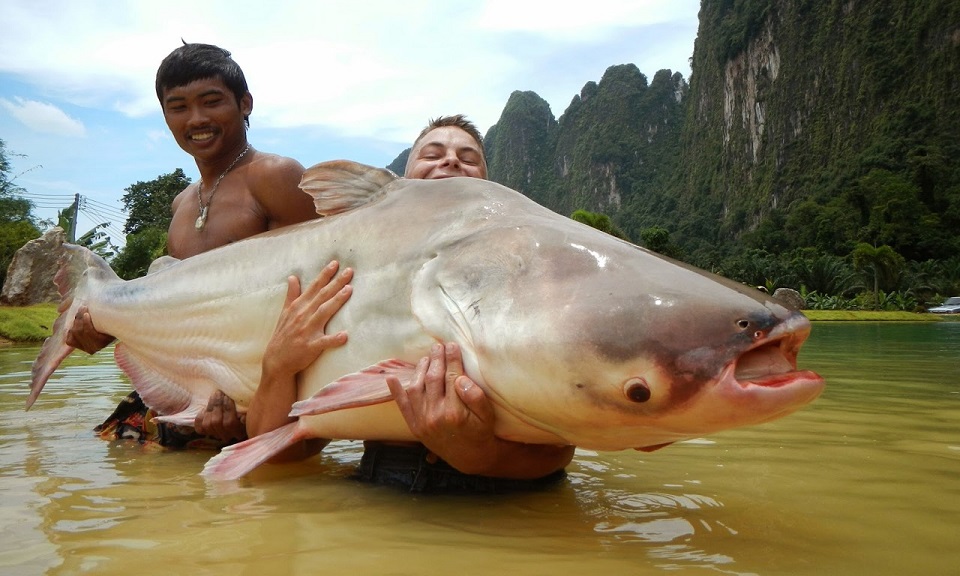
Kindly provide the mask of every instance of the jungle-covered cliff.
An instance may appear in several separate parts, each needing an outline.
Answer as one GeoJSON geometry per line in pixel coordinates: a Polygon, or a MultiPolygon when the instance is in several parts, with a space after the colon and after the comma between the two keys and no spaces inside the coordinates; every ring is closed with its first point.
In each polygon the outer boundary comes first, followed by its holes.
{"type": "Polygon", "coordinates": [[[950,0],[888,1],[880,0],[706,0],[701,4],[700,25],[693,55],[690,93],[686,104],[680,166],[670,191],[677,199],[678,239],[687,249],[704,255],[743,246],[779,251],[808,246],[833,254],[848,254],[858,242],[889,246],[911,261],[950,257],[960,251],[960,22],[960,3],[950,0]]]}
{"type": "Polygon", "coordinates": [[[653,229],[665,234],[684,260],[729,273],[729,262],[745,254],[817,254],[849,257],[859,246],[884,247],[907,262],[958,260],[960,252],[960,2],[953,0],[702,0],[690,81],[669,70],[657,71],[651,81],[633,64],[612,65],[598,82],[588,81],[557,120],[546,102],[533,92],[514,91],[485,140],[491,179],[502,183],[567,216],[579,208],[609,215],[634,242],[643,243],[653,229]]]}

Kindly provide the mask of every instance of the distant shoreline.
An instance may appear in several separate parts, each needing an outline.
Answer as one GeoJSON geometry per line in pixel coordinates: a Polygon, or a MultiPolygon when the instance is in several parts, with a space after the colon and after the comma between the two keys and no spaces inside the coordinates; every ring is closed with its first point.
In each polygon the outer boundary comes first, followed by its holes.
{"type": "MultiPolygon", "coordinates": [[[[57,305],[52,303],[22,307],[8,306],[0,306],[0,345],[31,343],[39,343],[51,335],[51,329],[57,317],[57,305]]],[[[924,313],[876,311],[824,310],[804,310],[803,312],[812,322],[857,321],[924,322],[953,321],[960,322],[960,314],[942,315],[924,313]]]]}
{"type": "Polygon", "coordinates": [[[960,321],[960,314],[942,314],[920,313],[901,311],[864,311],[842,310],[803,310],[802,312],[812,321],[884,321],[907,322],[921,322],[960,321]]]}

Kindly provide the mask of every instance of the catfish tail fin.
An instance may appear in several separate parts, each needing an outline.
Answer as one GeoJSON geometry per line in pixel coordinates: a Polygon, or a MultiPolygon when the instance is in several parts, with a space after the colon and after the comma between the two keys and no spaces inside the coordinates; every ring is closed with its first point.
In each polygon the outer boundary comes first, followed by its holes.
{"type": "Polygon", "coordinates": [[[93,281],[120,280],[106,261],[86,248],[71,244],[63,244],[63,253],[59,261],[59,267],[54,280],[61,298],[58,308],[59,315],[53,326],[52,335],[45,340],[39,354],[32,367],[31,392],[26,403],[27,410],[32,406],[49,378],[59,365],[74,349],[66,344],[66,337],[73,325],[77,309],[86,302],[87,294],[92,293],[89,284],[93,281]]]}

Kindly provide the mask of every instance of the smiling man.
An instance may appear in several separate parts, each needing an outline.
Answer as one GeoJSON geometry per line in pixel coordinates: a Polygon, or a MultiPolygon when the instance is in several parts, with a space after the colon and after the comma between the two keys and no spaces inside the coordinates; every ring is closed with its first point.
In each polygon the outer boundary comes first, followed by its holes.
{"type": "Polygon", "coordinates": [[[487,167],[482,145],[482,137],[475,125],[460,114],[449,116],[442,116],[431,121],[421,132],[412,146],[405,169],[404,177],[414,179],[436,179],[460,176],[487,179],[487,167]]]}
{"type": "Polygon", "coordinates": [[[167,125],[179,146],[194,158],[201,177],[200,181],[187,187],[172,201],[173,217],[169,228],[168,251],[171,256],[182,259],[266,231],[317,217],[311,198],[298,188],[304,167],[296,160],[255,150],[248,142],[246,130],[253,107],[253,100],[242,71],[227,51],[215,46],[202,44],[185,44],[166,57],[157,71],[156,89],[167,125]]]}
{"type": "MultiPolygon", "coordinates": [[[[188,186],[172,202],[172,219],[168,230],[167,251],[170,256],[182,259],[267,231],[318,217],[312,199],[298,188],[304,168],[294,159],[258,151],[249,144],[246,131],[254,104],[244,74],[227,50],[209,44],[187,43],[172,51],[161,63],[156,74],[156,91],[166,123],[179,146],[195,160],[201,180],[188,186]]],[[[106,439],[134,438],[142,442],[155,441],[164,446],[177,447],[216,444],[246,438],[245,424],[238,418],[234,401],[219,392],[212,397],[206,411],[198,416],[195,430],[170,426],[155,426],[150,423],[150,415],[137,394],[133,392],[97,430],[106,439]]],[[[66,343],[92,354],[112,342],[113,336],[98,332],[86,309],[81,307],[66,343]]]]}
{"type": "MultiPolygon", "coordinates": [[[[563,468],[571,462],[575,448],[571,446],[534,445],[504,440],[495,436],[493,405],[480,387],[464,374],[461,352],[457,344],[436,344],[419,368],[413,383],[405,390],[397,380],[388,384],[404,418],[419,443],[366,442],[357,475],[360,480],[395,486],[414,492],[455,492],[482,493],[537,489],[552,485],[566,476],[563,468]]],[[[286,320],[300,316],[312,316],[308,309],[302,311],[295,301],[288,300],[265,355],[261,383],[248,412],[247,431],[250,437],[261,435],[294,421],[289,415],[291,405],[298,400],[297,374],[317,358],[316,352],[300,345],[304,340],[299,322],[286,320]]],[[[464,116],[459,114],[432,119],[414,141],[405,169],[405,179],[438,179],[454,177],[487,178],[487,169],[480,131],[464,116]]],[[[273,462],[302,459],[322,449],[324,442],[312,442],[309,447],[301,443],[273,458],[273,462]]]]}

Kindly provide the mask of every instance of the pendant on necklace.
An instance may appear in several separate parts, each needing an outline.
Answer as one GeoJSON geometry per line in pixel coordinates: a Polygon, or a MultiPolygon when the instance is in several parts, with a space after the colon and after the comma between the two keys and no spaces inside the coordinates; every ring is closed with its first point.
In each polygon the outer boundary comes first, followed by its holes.
{"type": "Polygon", "coordinates": [[[195,227],[198,231],[202,230],[205,224],[206,219],[207,215],[207,206],[205,206],[200,208],[200,214],[197,219],[195,223],[195,227]]]}

